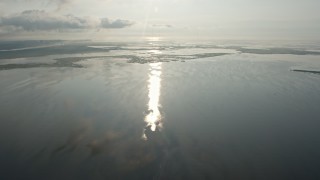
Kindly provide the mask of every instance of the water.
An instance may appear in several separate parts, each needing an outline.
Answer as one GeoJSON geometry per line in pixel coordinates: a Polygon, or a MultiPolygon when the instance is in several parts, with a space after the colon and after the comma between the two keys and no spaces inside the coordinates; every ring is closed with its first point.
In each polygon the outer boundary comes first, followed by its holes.
{"type": "Polygon", "coordinates": [[[89,50],[85,53],[71,51],[65,54],[53,53],[49,51],[51,47],[40,47],[36,51],[28,49],[16,50],[21,55],[4,54],[12,51],[2,51],[0,65],[0,156],[1,176],[5,179],[319,179],[320,153],[319,127],[320,111],[320,76],[316,72],[320,70],[320,61],[316,51],[278,49],[273,54],[269,51],[243,52],[237,47],[194,44],[188,46],[158,42],[138,44],[97,44],[91,42],[74,46],[81,47],[95,46],[93,51],[89,50]],[[294,69],[315,71],[315,73],[292,71],[294,69]]]}

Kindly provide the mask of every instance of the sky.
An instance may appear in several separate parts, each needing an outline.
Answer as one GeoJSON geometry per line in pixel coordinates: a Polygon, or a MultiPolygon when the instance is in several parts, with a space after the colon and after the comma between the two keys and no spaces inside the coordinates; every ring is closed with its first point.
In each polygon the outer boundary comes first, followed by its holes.
{"type": "Polygon", "coordinates": [[[130,37],[152,37],[177,38],[198,38],[221,39],[320,39],[320,0],[257,0],[0,0],[0,39],[20,39],[18,38],[31,39],[102,39],[130,37]]]}

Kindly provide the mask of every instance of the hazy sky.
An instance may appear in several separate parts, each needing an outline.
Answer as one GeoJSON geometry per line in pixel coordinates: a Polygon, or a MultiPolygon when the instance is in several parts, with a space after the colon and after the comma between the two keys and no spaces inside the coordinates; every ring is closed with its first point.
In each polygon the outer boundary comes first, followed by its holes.
{"type": "Polygon", "coordinates": [[[0,38],[57,38],[61,39],[66,38],[102,38],[132,36],[191,37],[215,38],[220,39],[226,38],[243,39],[263,39],[267,38],[282,39],[320,39],[320,0],[219,0],[0,0],[0,38]]]}

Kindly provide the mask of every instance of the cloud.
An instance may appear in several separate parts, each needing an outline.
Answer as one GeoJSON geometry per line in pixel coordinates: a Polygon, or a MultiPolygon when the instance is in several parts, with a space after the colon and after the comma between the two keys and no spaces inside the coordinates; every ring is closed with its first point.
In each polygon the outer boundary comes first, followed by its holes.
{"type": "Polygon", "coordinates": [[[101,18],[101,28],[122,28],[133,25],[133,22],[127,20],[123,20],[119,19],[112,22],[109,22],[111,21],[107,18],[103,18],[102,20],[101,18]]]}
{"type": "Polygon", "coordinates": [[[5,27],[13,27],[17,29],[21,29],[27,31],[43,31],[66,30],[74,30],[97,29],[110,29],[108,28],[116,29],[128,27],[134,24],[132,22],[127,20],[123,20],[117,19],[119,20],[112,21],[107,18],[87,17],[79,17],[72,15],[60,15],[39,10],[28,10],[21,13],[13,15],[1,17],[0,20],[0,27],[4,28],[5,27]]]}
{"type": "Polygon", "coordinates": [[[169,24],[152,24],[152,27],[159,28],[172,28],[173,26],[169,24]]]}

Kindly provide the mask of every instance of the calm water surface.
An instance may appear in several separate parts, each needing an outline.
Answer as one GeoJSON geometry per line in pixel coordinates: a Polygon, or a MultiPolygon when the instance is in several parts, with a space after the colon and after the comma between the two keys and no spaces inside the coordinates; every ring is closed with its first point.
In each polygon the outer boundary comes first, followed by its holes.
{"type": "MultiPolygon", "coordinates": [[[[120,58],[98,57],[78,62],[85,68],[61,67],[42,67],[13,69],[0,71],[0,153],[1,179],[147,179],[289,179],[320,179],[319,169],[320,165],[320,76],[316,74],[290,71],[291,67],[320,67],[319,56],[279,55],[261,55],[244,53],[186,61],[166,62],[154,62],[142,64],[130,63],[120,58]]],[[[149,53],[163,53],[158,49],[149,53]]]]}

